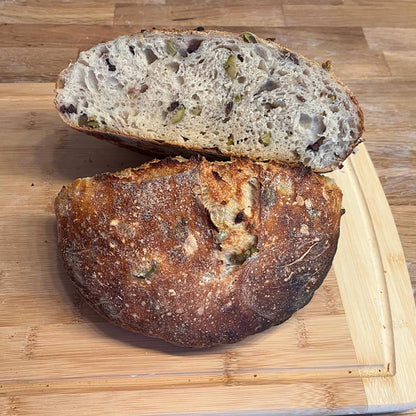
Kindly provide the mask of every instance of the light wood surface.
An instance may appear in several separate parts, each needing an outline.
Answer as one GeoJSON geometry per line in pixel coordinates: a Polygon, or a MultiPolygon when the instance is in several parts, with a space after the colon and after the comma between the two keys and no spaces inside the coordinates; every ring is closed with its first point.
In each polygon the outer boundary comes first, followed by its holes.
{"type": "MultiPolygon", "coordinates": [[[[0,324],[2,349],[8,347],[7,360],[0,367],[0,379],[19,381],[24,378],[28,383],[9,385],[10,393],[0,398],[0,414],[54,414],[58,404],[69,415],[75,401],[83,404],[86,415],[98,410],[105,413],[113,406],[119,406],[121,414],[182,411],[160,403],[159,381],[164,384],[163,397],[184,400],[195,394],[202,410],[237,409],[276,408],[276,396],[281,398],[280,408],[293,409],[300,397],[306,407],[347,408],[356,396],[356,406],[378,403],[390,403],[395,400],[390,391],[403,391],[402,400],[411,399],[413,391],[402,372],[416,376],[410,364],[395,354],[398,377],[373,377],[361,380],[353,369],[346,379],[337,379],[339,369],[365,364],[374,356],[375,369],[394,371],[391,338],[371,318],[368,322],[351,306],[351,295],[344,280],[335,280],[343,271],[331,274],[310,305],[279,332],[286,341],[279,354],[272,354],[274,335],[260,335],[262,346],[250,340],[234,353],[232,346],[215,353],[209,352],[207,362],[196,354],[186,361],[189,366],[209,365],[209,371],[218,370],[217,375],[197,374],[188,383],[183,376],[177,388],[170,387],[172,376],[161,375],[156,383],[140,380],[138,392],[131,391],[132,381],[118,378],[98,384],[96,374],[117,375],[126,353],[125,369],[130,369],[136,358],[131,350],[137,339],[104,323],[79,299],[66,281],[56,255],[52,199],[61,185],[78,177],[140,164],[143,157],[72,132],[61,123],[51,107],[52,84],[58,71],[82,49],[124,33],[132,33],[144,27],[193,27],[198,25],[235,31],[250,30],[264,37],[274,37],[281,43],[313,59],[333,61],[336,74],[352,88],[363,108],[366,120],[366,145],[382,184],[380,188],[364,149],[348,163],[337,181],[358,181],[363,186],[370,176],[374,187],[367,188],[362,200],[370,218],[380,252],[391,253],[382,265],[388,276],[402,276],[397,280],[385,280],[390,301],[396,347],[409,357],[414,346],[414,333],[409,328],[413,305],[402,254],[382,194],[383,189],[390,205],[403,247],[414,293],[416,285],[416,78],[414,68],[416,57],[416,5],[415,1],[326,0],[194,1],[176,0],[80,1],[7,0],[0,3],[0,119],[1,126],[0,207],[1,244],[0,275],[0,324]],[[374,351],[355,330],[357,320],[385,343],[374,351]],[[341,340],[337,348],[329,348],[322,336],[330,318],[337,324],[333,339],[341,340]],[[277,372],[266,368],[248,383],[247,369],[259,364],[280,370],[281,384],[272,384],[277,372]],[[303,369],[322,367],[313,361],[316,356],[323,357],[322,366],[336,365],[324,377],[316,370],[309,377],[303,369]],[[79,352],[73,355],[68,347],[65,336],[74,336],[79,352]],[[95,380],[72,378],[60,379],[65,372],[73,372],[74,377],[95,375],[95,380]],[[106,352],[97,362],[91,341],[106,352]],[[289,359],[283,365],[294,365],[296,371],[282,371],[282,357],[289,359]],[[228,388],[240,384],[237,397],[232,398],[228,388]],[[110,397],[99,388],[119,390],[110,397]],[[108,352],[115,349],[117,366],[108,352]],[[303,360],[294,360],[299,350],[303,360]],[[201,385],[212,382],[216,385],[208,388],[201,385]],[[52,384],[47,381],[53,373],[55,378],[52,384]],[[80,393],[89,384],[90,392],[80,393]],[[56,393],[48,393],[53,383],[56,393]],[[249,357],[252,346],[256,355],[249,357]],[[387,229],[394,234],[382,234],[387,229]],[[133,399],[137,406],[129,407],[133,399]],[[382,206],[379,212],[373,206],[382,206]]],[[[184,366],[183,357],[151,340],[144,359],[136,361],[148,372],[153,346],[159,359],[171,367],[177,359],[184,366]]],[[[377,296],[369,307],[388,320],[389,309],[376,309],[386,301],[377,296]]],[[[140,347],[147,341],[140,337],[140,347]]]]}
{"type": "Polygon", "coordinates": [[[190,409],[207,412],[279,411],[301,413],[306,410],[345,411],[399,410],[409,407],[409,402],[416,402],[416,343],[415,310],[402,250],[388,205],[364,145],[345,164],[344,169],[330,174],[343,190],[346,213],[342,220],[341,236],[333,268],[310,304],[283,325],[235,344],[202,351],[191,351],[125,331],[105,322],[86,305],[66,278],[57,252],[53,200],[60,187],[74,178],[141,164],[147,158],[126,149],[122,149],[72,130],[63,125],[52,104],[54,87],[52,83],[37,84],[0,84],[1,155],[0,160],[1,211],[0,348],[0,406],[32,414],[55,414],[58,400],[60,414],[69,414],[68,397],[97,413],[112,412],[117,406],[119,415],[137,412],[180,414],[190,409]],[[102,391],[117,391],[110,404],[99,399],[102,391]],[[151,402],[156,394],[163,394],[165,402],[156,406],[151,402]],[[142,392],[141,401],[132,401],[132,391],[142,392]],[[34,412],[33,405],[40,400],[43,407],[34,412]],[[246,396],[237,402],[229,400],[230,396],[246,396]]]}

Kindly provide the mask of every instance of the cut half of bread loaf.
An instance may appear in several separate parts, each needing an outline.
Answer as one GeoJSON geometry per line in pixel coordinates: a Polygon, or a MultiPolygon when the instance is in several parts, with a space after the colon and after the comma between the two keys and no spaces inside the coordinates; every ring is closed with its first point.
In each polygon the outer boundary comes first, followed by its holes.
{"type": "Polygon", "coordinates": [[[140,168],[79,179],[62,189],[55,202],[59,245],[69,276],[86,300],[100,313],[111,321],[128,329],[184,346],[201,347],[234,342],[284,321],[309,302],[329,270],[336,250],[339,233],[342,193],[332,181],[303,167],[292,167],[274,162],[254,162],[248,159],[240,159],[224,162],[176,158],[152,162],[140,168]]]}
{"type": "Polygon", "coordinates": [[[64,121],[73,127],[130,146],[152,151],[176,153],[188,150],[228,157],[239,155],[261,160],[278,160],[302,164],[316,171],[330,171],[339,166],[359,142],[363,131],[363,114],[356,100],[348,89],[333,76],[329,63],[317,64],[271,41],[262,39],[248,32],[240,35],[213,31],[154,31],[119,37],[80,53],[78,60],[60,74],[57,84],[56,105],[64,121]]]}

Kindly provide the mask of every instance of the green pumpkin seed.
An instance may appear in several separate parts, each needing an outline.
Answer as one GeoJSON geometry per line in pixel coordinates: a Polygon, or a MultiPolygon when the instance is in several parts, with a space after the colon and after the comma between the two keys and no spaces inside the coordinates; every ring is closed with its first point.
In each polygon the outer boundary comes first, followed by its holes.
{"type": "Polygon", "coordinates": [[[216,238],[217,243],[221,243],[227,236],[228,235],[228,231],[224,230],[220,230],[217,235],[216,238]]]}
{"type": "Polygon", "coordinates": [[[158,265],[157,261],[153,261],[150,267],[149,268],[142,271],[137,272],[137,271],[132,272],[132,277],[139,279],[148,279],[158,271],[158,265]]]}
{"type": "Polygon", "coordinates": [[[235,56],[231,55],[230,55],[224,65],[224,68],[229,76],[234,79],[236,78],[238,70],[235,56]]]}
{"type": "Polygon", "coordinates": [[[239,93],[237,94],[236,94],[234,98],[234,102],[237,103],[241,102],[242,98],[241,94],[239,93]]]}
{"type": "Polygon", "coordinates": [[[97,128],[99,127],[99,123],[95,120],[89,120],[86,125],[87,127],[92,128],[97,128]]]}
{"type": "Polygon", "coordinates": [[[233,253],[230,257],[231,262],[235,264],[241,264],[251,257],[255,254],[256,254],[258,250],[256,245],[251,245],[244,251],[240,253],[233,253]]]}
{"type": "Polygon", "coordinates": [[[173,42],[168,40],[165,44],[165,48],[167,53],[172,56],[176,55],[177,51],[177,47],[176,46],[173,42]]]}
{"type": "Polygon", "coordinates": [[[241,35],[244,41],[244,42],[251,43],[258,43],[256,37],[250,32],[243,32],[241,35]]]}
{"type": "Polygon", "coordinates": [[[227,145],[234,145],[234,138],[233,134],[230,134],[228,137],[227,141],[227,145]]]}
{"type": "Polygon", "coordinates": [[[81,126],[83,126],[91,128],[98,128],[100,125],[95,116],[87,117],[85,114],[79,117],[78,124],[81,126]]]}
{"type": "Polygon", "coordinates": [[[270,132],[266,132],[260,137],[259,141],[265,146],[269,146],[271,143],[271,134],[270,132]]]}
{"type": "Polygon", "coordinates": [[[183,118],[185,113],[185,108],[184,106],[180,106],[173,115],[171,121],[172,125],[173,124],[179,123],[183,118]]]}

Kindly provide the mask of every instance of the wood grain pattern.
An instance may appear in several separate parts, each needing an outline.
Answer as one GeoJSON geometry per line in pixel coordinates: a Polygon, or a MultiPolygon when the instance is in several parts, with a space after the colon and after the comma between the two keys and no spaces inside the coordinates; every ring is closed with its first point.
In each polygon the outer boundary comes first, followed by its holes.
{"type": "MultiPolygon", "coordinates": [[[[31,327],[41,320],[50,325],[88,318],[93,322],[102,322],[74,294],[60,277],[59,262],[48,254],[53,244],[52,196],[61,184],[78,176],[92,175],[98,171],[115,170],[139,164],[146,159],[124,149],[115,150],[110,145],[70,131],[60,124],[52,109],[50,99],[51,85],[32,82],[54,82],[57,74],[81,50],[123,33],[133,33],[144,27],[191,27],[202,25],[206,27],[236,31],[250,30],[264,37],[271,37],[308,57],[320,60],[332,59],[337,75],[350,86],[363,106],[366,119],[366,144],[393,212],[403,246],[416,300],[416,172],[416,127],[415,117],[416,75],[414,70],[416,47],[416,6],[415,1],[359,0],[262,0],[258,2],[209,0],[204,2],[177,0],[58,0],[4,0],[0,5],[0,82],[26,82],[18,85],[0,84],[0,124],[9,128],[2,130],[0,144],[2,185],[1,194],[15,193],[16,198],[0,199],[0,225],[7,238],[10,254],[0,272],[0,301],[10,309],[33,293],[39,296],[40,308],[36,308],[34,297],[27,301],[24,315],[19,315],[16,326],[31,327]],[[38,241],[30,242],[30,252],[47,278],[39,282],[31,260],[18,255],[19,247],[26,242],[15,234],[20,224],[38,235],[38,241]],[[19,211],[16,221],[10,224],[4,210],[19,211]],[[19,287],[14,286],[13,274],[20,266],[19,287]],[[48,315],[45,311],[54,306],[55,313],[48,315]],[[6,112],[14,103],[18,103],[13,112],[6,112]],[[76,152],[77,158],[67,158],[71,152],[76,152]],[[55,143],[53,149],[45,151],[51,143],[55,143]]],[[[25,412],[40,415],[36,396],[12,396],[0,402],[0,414],[25,412]]],[[[91,410],[101,394],[74,396],[91,410]]],[[[52,412],[59,400],[59,395],[45,395],[41,399],[52,412]]],[[[122,405],[121,397],[130,397],[124,394],[114,399],[127,415],[128,409],[122,405]]],[[[12,317],[8,312],[0,315],[2,325],[12,317]]],[[[258,403],[264,400],[258,393],[258,403]]]]}
{"type": "Polygon", "coordinates": [[[384,54],[392,75],[398,77],[411,77],[415,74],[416,56],[416,51],[408,51],[404,55],[403,52],[393,51],[385,51],[384,54]]]}
{"type": "Polygon", "coordinates": [[[8,47],[6,48],[0,47],[0,55],[2,58],[0,61],[0,82],[7,82],[15,80],[17,76],[22,81],[30,80],[31,81],[49,81],[64,67],[68,65],[69,61],[76,59],[78,52],[78,48],[50,48],[40,47],[24,48],[8,47]]]}
{"type": "MultiPolygon", "coordinates": [[[[334,264],[338,278],[331,272],[310,304],[283,325],[236,344],[205,351],[188,351],[114,327],[93,312],[76,293],[66,277],[57,254],[53,200],[61,185],[77,177],[139,164],[145,159],[139,154],[115,147],[64,127],[52,105],[53,84],[1,84],[0,115],[4,136],[15,139],[1,141],[0,185],[7,198],[0,198],[1,218],[7,218],[7,222],[2,223],[3,258],[0,264],[0,345],[3,352],[0,358],[0,391],[7,392],[7,401],[2,404],[10,411],[16,408],[31,412],[30,398],[40,396],[47,402],[61,393],[71,394],[87,406],[93,406],[89,401],[105,389],[120,391],[119,399],[132,389],[147,392],[142,406],[148,406],[148,392],[164,389],[179,391],[198,388],[198,403],[187,400],[186,405],[197,405],[198,410],[218,409],[218,402],[205,408],[200,402],[217,388],[224,397],[231,386],[238,386],[238,396],[249,385],[252,400],[268,390],[272,394],[286,392],[286,397],[277,403],[270,399],[263,409],[284,406],[294,412],[301,396],[302,406],[342,408],[350,403],[353,396],[354,409],[366,409],[368,393],[361,377],[395,374],[394,348],[390,337],[392,325],[411,330],[405,312],[400,319],[390,320],[382,270],[377,257],[361,254],[378,252],[362,203],[363,195],[352,191],[358,187],[351,180],[352,160],[366,154],[364,147],[346,163],[346,169],[332,174],[344,189],[344,204],[349,213],[343,218],[342,237],[334,264]],[[344,390],[339,388],[340,377],[349,377],[344,390]],[[296,388],[290,395],[286,389],[296,379],[296,388]],[[325,399],[319,395],[320,386],[325,386],[325,399]],[[354,258],[354,263],[343,261],[349,257],[354,258]],[[363,280],[360,273],[373,278],[363,280]],[[338,288],[342,289],[342,302],[338,288]]],[[[228,404],[221,409],[233,409],[233,404],[228,404]]],[[[390,401],[400,401],[399,397],[391,396],[390,401]]],[[[95,410],[106,410],[95,403],[95,410]]],[[[244,409],[244,403],[240,401],[238,409],[244,409]]]]}
{"type": "Polygon", "coordinates": [[[101,1],[68,2],[60,1],[46,0],[38,1],[40,0],[12,1],[8,0],[1,3],[0,8],[0,23],[35,23],[39,24],[54,23],[66,24],[77,23],[91,24],[92,18],[94,23],[109,24],[113,24],[114,6],[113,4],[101,1]]]}
{"type": "Polygon", "coordinates": [[[385,27],[365,27],[363,30],[370,49],[385,51],[412,51],[416,50],[416,28],[403,28],[399,27],[395,28],[385,27]]]}
{"type": "Polygon", "coordinates": [[[190,0],[185,2],[180,0],[167,0],[165,5],[155,4],[145,4],[140,7],[128,3],[116,5],[114,21],[115,24],[137,24],[143,27],[149,26],[166,27],[184,27],[204,25],[217,25],[226,26],[231,22],[235,25],[241,26],[258,25],[283,25],[284,21],[282,9],[279,1],[271,0],[258,0],[255,2],[248,2],[245,0],[235,0],[231,2],[224,2],[221,0],[207,0],[202,3],[197,0],[190,0]],[[267,13],[258,13],[259,9],[267,10],[267,13]]]}
{"type": "Polygon", "coordinates": [[[319,26],[323,25],[343,27],[348,26],[405,27],[413,27],[416,19],[416,4],[413,2],[397,1],[377,1],[372,2],[362,2],[358,3],[346,2],[340,5],[283,5],[283,10],[285,18],[285,23],[290,26],[319,26]]]}

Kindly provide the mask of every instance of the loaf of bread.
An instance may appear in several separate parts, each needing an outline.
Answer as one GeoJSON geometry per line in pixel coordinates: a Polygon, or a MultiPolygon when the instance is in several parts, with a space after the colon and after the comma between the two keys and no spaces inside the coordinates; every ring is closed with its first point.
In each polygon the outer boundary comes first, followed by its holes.
{"type": "Polygon", "coordinates": [[[348,89],[333,76],[329,62],[322,64],[315,63],[269,40],[264,40],[248,32],[239,35],[213,31],[155,31],[120,37],[80,53],[79,59],[60,74],[57,84],[56,105],[64,121],[74,128],[129,146],[148,151],[179,154],[192,151],[224,157],[245,156],[260,160],[277,160],[302,164],[320,172],[330,171],[339,166],[359,142],[363,129],[363,114],[356,100],[348,89]]]}
{"type": "Polygon", "coordinates": [[[336,249],[339,233],[342,193],[331,180],[304,167],[295,167],[273,162],[256,162],[246,159],[235,159],[229,162],[209,162],[202,158],[189,160],[177,157],[153,162],[141,167],[77,180],[61,190],[55,204],[58,227],[58,239],[65,266],[73,282],[92,307],[111,321],[128,329],[184,346],[201,347],[234,342],[284,321],[308,303],[328,272],[336,249]]]}

